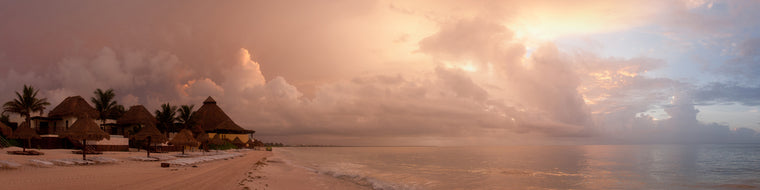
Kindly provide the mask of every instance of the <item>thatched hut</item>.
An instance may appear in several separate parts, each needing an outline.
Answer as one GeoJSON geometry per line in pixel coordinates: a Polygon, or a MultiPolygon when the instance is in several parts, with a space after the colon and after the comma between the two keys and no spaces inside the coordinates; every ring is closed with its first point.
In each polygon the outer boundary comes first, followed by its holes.
{"type": "Polygon", "coordinates": [[[87,159],[86,158],[87,151],[87,140],[96,141],[106,139],[110,139],[110,135],[99,128],[95,121],[88,116],[83,116],[85,117],[79,119],[73,124],[72,124],[71,128],[61,135],[61,137],[76,141],[81,140],[82,142],[82,150],[83,160],[87,159]]]}
{"type": "Polygon", "coordinates": [[[206,133],[202,131],[196,136],[195,140],[196,139],[199,143],[200,141],[202,148],[203,146],[204,151],[208,151],[208,144],[210,140],[209,135],[206,133]]]}
{"type": "Polygon", "coordinates": [[[235,137],[235,138],[232,142],[232,144],[238,147],[239,148],[240,148],[244,147],[245,143],[243,142],[242,141],[239,137],[235,137]]]}
{"type": "Polygon", "coordinates": [[[43,131],[43,133],[57,134],[61,134],[70,128],[71,126],[77,119],[82,118],[86,115],[92,118],[96,118],[99,116],[99,112],[92,107],[85,99],[80,96],[72,96],[66,98],[58,105],[49,112],[47,118],[39,118],[42,120],[39,122],[47,122],[48,130],[42,129],[37,129],[43,131]]]}
{"type": "Polygon", "coordinates": [[[7,137],[11,137],[12,135],[13,129],[6,125],[1,122],[0,123],[0,134],[1,132],[3,136],[7,137]]]}
{"type": "MultiPolygon", "coordinates": [[[[18,139],[23,139],[27,140],[27,146],[30,146],[31,149],[31,139],[39,139],[41,138],[37,133],[35,130],[30,127],[28,122],[22,122],[12,134],[11,138],[18,139]]],[[[26,147],[22,145],[22,151],[26,152],[26,147]]]]}
{"type": "MultiPolygon", "coordinates": [[[[166,137],[152,124],[149,124],[144,127],[137,133],[132,137],[136,140],[144,141],[143,140],[147,141],[147,145],[150,146],[152,142],[153,143],[162,143],[167,141],[166,137]]],[[[146,149],[147,153],[147,157],[149,157],[150,149],[146,149]]]]}
{"type": "Polygon", "coordinates": [[[142,105],[136,105],[130,107],[128,111],[126,111],[122,117],[118,118],[116,122],[120,129],[116,130],[116,134],[123,135],[127,136],[135,134],[135,130],[136,131],[143,127],[147,125],[154,125],[158,123],[155,117],[142,105]]]}
{"type": "Polygon", "coordinates": [[[208,144],[215,145],[215,148],[218,152],[219,147],[226,144],[226,141],[222,139],[220,134],[216,134],[209,142],[208,144]]]}
{"type": "Polygon", "coordinates": [[[182,148],[182,154],[184,155],[185,146],[193,146],[197,147],[200,143],[192,136],[192,132],[191,131],[187,129],[183,129],[172,139],[168,142],[176,146],[181,146],[182,148]]]}
{"type": "Polygon", "coordinates": [[[235,137],[245,138],[249,134],[255,133],[255,131],[242,128],[237,124],[218,106],[216,101],[210,96],[203,102],[203,105],[194,113],[190,119],[190,122],[200,126],[200,129],[207,133],[221,134],[225,134],[223,137],[227,138],[227,140],[231,140],[235,137]]]}

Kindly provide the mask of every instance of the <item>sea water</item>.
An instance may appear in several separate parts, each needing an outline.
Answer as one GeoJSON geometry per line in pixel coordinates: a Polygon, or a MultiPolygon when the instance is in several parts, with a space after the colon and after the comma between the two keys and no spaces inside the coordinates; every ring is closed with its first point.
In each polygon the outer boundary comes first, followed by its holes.
{"type": "Polygon", "coordinates": [[[728,144],[726,145],[595,145],[573,146],[512,146],[490,147],[307,147],[275,148],[275,155],[295,167],[333,177],[375,189],[749,189],[760,188],[760,144],[728,144]]]}

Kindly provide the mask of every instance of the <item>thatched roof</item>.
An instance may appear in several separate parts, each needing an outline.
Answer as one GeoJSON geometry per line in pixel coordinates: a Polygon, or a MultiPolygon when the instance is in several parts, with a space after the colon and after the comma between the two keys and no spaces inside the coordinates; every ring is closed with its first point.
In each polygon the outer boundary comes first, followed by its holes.
{"type": "Polygon", "coordinates": [[[191,131],[186,129],[183,129],[172,139],[168,142],[176,146],[198,146],[199,142],[193,137],[191,131]]]}
{"type": "Polygon", "coordinates": [[[225,143],[225,141],[221,138],[220,134],[216,134],[209,142],[209,144],[218,145],[224,145],[225,143]]]}
{"type": "Polygon", "coordinates": [[[196,140],[200,142],[208,142],[210,140],[207,133],[203,132],[202,132],[197,135],[196,140]]]}
{"type": "Polygon", "coordinates": [[[164,142],[168,140],[166,138],[153,124],[149,124],[144,127],[137,133],[133,137],[137,140],[147,140],[149,136],[150,137],[152,142],[157,143],[164,142]]]}
{"type": "Polygon", "coordinates": [[[254,133],[250,130],[247,130],[242,128],[236,124],[231,120],[225,120],[220,123],[216,126],[214,127],[212,131],[226,133],[254,133]]]}
{"type": "Polygon", "coordinates": [[[31,128],[29,124],[26,122],[22,122],[13,133],[11,138],[20,139],[33,139],[31,138],[37,139],[41,138],[36,132],[35,130],[31,128]]]}
{"type": "Polygon", "coordinates": [[[117,120],[118,125],[119,124],[144,124],[142,125],[154,124],[158,123],[158,122],[154,116],[142,105],[134,105],[136,106],[131,106],[128,111],[124,113],[124,115],[117,120]]]}
{"type": "Polygon", "coordinates": [[[190,119],[190,122],[200,125],[203,130],[207,132],[213,131],[222,132],[245,133],[252,133],[252,131],[244,129],[232,121],[230,117],[217,105],[215,100],[209,96],[203,103],[203,105],[194,113],[190,119]]]}
{"type": "Polygon", "coordinates": [[[242,145],[246,143],[243,143],[241,139],[239,137],[235,137],[235,139],[231,142],[236,145],[242,145]]]}
{"type": "Polygon", "coordinates": [[[1,122],[0,123],[0,134],[1,132],[4,136],[9,137],[12,135],[13,129],[6,125],[1,122]]]}
{"type": "Polygon", "coordinates": [[[110,135],[102,130],[100,128],[96,122],[88,116],[86,116],[83,118],[77,119],[68,130],[61,135],[61,137],[68,138],[72,140],[95,140],[95,141],[104,139],[110,139],[110,135]]]}
{"type": "Polygon", "coordinates": [[[50,111],[48,115],[50,117],[55,117],[74,116],[79,118],[83,117],[87,115],[92,118],[98,118],[99,112],[92,107],[87,101],[80,96],[72,96],[65,99],[57,106],[50,111]]]}

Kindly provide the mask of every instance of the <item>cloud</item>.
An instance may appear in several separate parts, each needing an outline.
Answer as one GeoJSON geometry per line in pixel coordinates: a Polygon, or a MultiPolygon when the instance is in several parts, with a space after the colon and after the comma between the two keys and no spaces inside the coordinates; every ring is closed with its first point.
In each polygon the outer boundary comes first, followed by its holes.
{"type": "MultiPolygon", "coordinates": [[[[386,2],[382,1],[300,2],[298,6],[275,1],[227,2],[186,1],[182,3],[130,1],[77,3],[44,2],[4,2],[0,9],[6,22],[0,22],[0,77],[0,90],[11,92],[26,84],[33,84],[55,105],[67,96],[78,95],[89,97],[96,88],[114,88],[119,102],[126,105],[143,104],[151,111],[163,103],[199,105],[207,96],[214,96],[220,106],[241,126],[258,131],[256,136],[289,143],[373,145],[444,145],[549,141],[560,139],[622,140],[632,142],[689,142],[692,138],[716,143],[739,136],[750,138],[751,130],[697,121],[694,104],[740,102],[745,105],[757,105],[756,97],[756,40],[748,40],[737,47],[737,57],[721,67],[720,72],[733,79],[748,80],[702,85],[646,74],[650,71],[668,67],[666,60],[643,57],[627,58],[605,57],[581,50],[569,50],[544,40],[583,34],[604,33],[645,26],[654,18],[666,18],[670,15],[684,16],[655,21],[659,23],[684,20],[683,28],[700,28],[700,15],[689,13],[705,8],[708,4],[695,4],[688,9],[684,2],[615,3],[582,1],[569,3],[515,2],[459,2],[386,2]],[[670,98],[684,92],[692,97],[687,101],[671,105],[670,98]],[[661,110],[671,118],[648,116],[652,109],[661,110]]],[[[719,19],[705,23],[714,28],[724,21],[719,19]]],[[[0,93],[0,99],[10,100],[13,93],[0,93]]],[[[711,8],[722,8],[718,2],[711,8]]]]}
{"type": "Polygon", "coordinates": [[[760,105],[760,88],[756,87],[748,87],[736,84],[730,83],[718,83],[717,82],[706,85],[694,90],[693,95],[697,102],[710,104],[713,103],[727,103],[738,102],[744,105],[749,106],[755,106],[760,105]]]}

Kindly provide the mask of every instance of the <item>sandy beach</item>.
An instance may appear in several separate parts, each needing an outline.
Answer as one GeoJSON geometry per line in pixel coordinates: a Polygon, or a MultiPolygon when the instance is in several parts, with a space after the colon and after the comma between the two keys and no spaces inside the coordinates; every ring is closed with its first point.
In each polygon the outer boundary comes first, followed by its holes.
{"type": "MultiPolygon", "coordinates": [[[[311,172],[301,168],[296,168],[276,159],[266,160],[273,156],[273,152],[261,151],[230,151],[230,153],[242,153],[242,156],[224,160],[219,160],[184,166],[160,167],[161,161],[135,161],[129,157],[144,157],[146,152],[105,152],[99,155],[88,155],[88,158],[103,157],[117,159],[115,163],[87,165],[61,166],[52,166],[42,167],[31,164],[30,159],[44,160],[69,159],[81,159],[81,155],[71,153],[71,149],[40,150],[46,155],[38,156],[7,155],[4,151],[21,150],[15,147],[1,149],[0,160],[22,164],[16,169],[0,169],[0,179],[3,179],[3,188],[14,189],[367,189],[367,188],[342,180],[311,172]]],[[[152,153],[151,156],[167,156],[180,154],[176,152],[168,153],[152,153]]]]}

